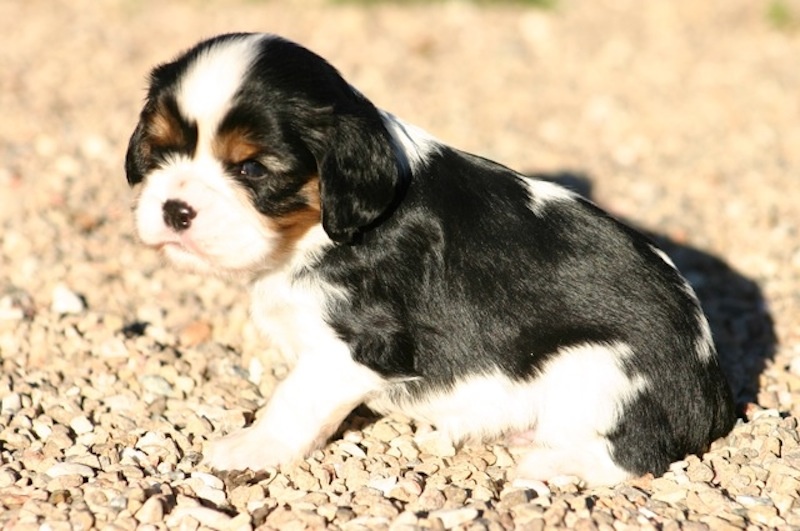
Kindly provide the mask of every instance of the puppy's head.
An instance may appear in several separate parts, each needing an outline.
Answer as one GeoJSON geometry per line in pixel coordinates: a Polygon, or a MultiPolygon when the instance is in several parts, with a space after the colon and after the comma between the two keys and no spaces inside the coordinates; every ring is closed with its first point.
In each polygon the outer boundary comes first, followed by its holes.
{"type": "Polygon", "coordinates": [[[346,83],[332,66],[306,49],[275,36],[258,34],[229,34],[205,41],[170,63],[157,67],[152,73],[146,102],[129,144],[126,160],[127,181],[136,191],[134,210],[137,232],[144,243],[161,249],[175,265],[208,272],[259,272],[276,268],[290,258],[297,242],[320,222],[331,241],[350,242],[389,211],[399,192],[400,177],[390,138],[375,107],[346,83]]]}

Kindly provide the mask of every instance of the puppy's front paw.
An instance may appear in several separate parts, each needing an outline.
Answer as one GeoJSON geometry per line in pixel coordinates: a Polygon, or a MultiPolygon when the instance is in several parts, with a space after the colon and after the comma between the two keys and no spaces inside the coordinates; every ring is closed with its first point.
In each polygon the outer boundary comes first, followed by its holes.
{"type": "Polygon", "coordinates": [[[251,427],[239,431],[216,440],[207,443],[203,452],[204,457],[202,463],[213,469],[220,470],[246,470],[259,471],[272,466],[276,466],[290,462],[299,456],[296,451],[251,427]]]}

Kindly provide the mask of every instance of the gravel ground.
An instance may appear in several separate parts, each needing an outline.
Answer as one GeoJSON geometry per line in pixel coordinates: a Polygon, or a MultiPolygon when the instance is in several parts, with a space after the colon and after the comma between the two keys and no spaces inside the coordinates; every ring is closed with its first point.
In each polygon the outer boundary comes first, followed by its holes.
{"type": "MultiPolygon", "coordinates": [[[[800,528],[800,236],[797,231],[800,208],[800,34],[775,29],[766,16],[768,1],[616,0],[561,2],[555,10],[460,3],[361,6],[347,3],[33,0],[0,4],[0,525],[16,529],[157,529],[340,528],[344,529],[679,528],[800,528]],[[706,308],[743,417],[730,436],[714,443],[709,453],[678,462],[661,478],[644,477],[612,488],[585,489],[570,480],[513,487],[504,480],[515,458],[502,446],[452,447],[429,428],[398,417],[375,419],[366,411],[354,412],[336,439],[298,466],[218,478],[197,465],[204,440],[245,425],[286,372],[248,325],[244,286],[175,272],[135,241],[121,160],[142,99],[146,71],[203,37],[230,30],[267,30],[290,36],[326,56],[377,103],[455,145],[577,187],[607,209],[658,238],[696,287],[706,308]]],[[[799,14],[800,2],[784,1],[799,14]]]]}

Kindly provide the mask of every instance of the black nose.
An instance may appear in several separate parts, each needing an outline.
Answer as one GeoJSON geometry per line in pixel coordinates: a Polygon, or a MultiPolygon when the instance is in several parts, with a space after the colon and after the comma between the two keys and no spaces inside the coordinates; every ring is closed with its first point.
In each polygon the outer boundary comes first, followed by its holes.
{"type": "Polygon", "coordinates": [[[197,213],[193,208],[183,201],[170,199],[165,202],[162,207],[163,213],[163,219],[166,225],[178,231],[182,231],[188,229],[191,225],[192,220],[196,217],[197,213]]]}

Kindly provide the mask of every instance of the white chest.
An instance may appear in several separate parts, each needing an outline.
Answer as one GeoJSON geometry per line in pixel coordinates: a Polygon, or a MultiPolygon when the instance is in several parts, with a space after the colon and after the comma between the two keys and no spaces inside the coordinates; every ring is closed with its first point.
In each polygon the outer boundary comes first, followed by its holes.
{"type": "Polygon", "coordinates": [[[316,282],[313,278],[293,279],[289,274],[277,273],[257,281],[251,288],[251,317],[255,326],[263,336],[268,341],[278,350],[288,363],[294,365],[301,356],[320,354],[330,349],[332,345],[342,345],[336,334],[325,321],[324,316],[332,296],[336,296],[335,288],[316,282]]]}

